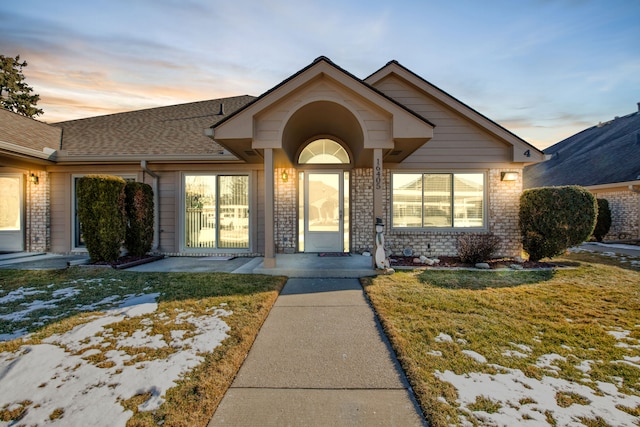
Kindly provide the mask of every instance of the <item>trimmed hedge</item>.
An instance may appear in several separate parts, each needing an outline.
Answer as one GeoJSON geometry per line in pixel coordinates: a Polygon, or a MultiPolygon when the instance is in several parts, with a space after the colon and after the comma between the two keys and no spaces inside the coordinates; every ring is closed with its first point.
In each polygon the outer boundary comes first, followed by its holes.
{"type": "Polygon", "coordinates": [[[519,224],[522,238],[523,248],[529,254],[530,260],[537,261],[546,257],[550,258],[564,253],[568,248],[579,244],[587,240],[594,230],[598,208],[595,197],[583,187],[577,186],[565,186],[561,187],[547,187],[530,189],[523,192],[520,199],[519,224]]]}
{"type": "Polygon", "coordinates": [[[611,211],[608,200],[604,199],[597,199],[598,209],[596,224],[593,233],[594,238],[600,243],[609,231],[612,223],[611,211]]]}
{"type": "Polygon", "coordinates": [[[153,191],[150,185],[138,182],[127,182],[125,189],[125,204],[127,219],[127,224],[125,240],[124,244],[129,254],[135,256],[143,256],[150,251],[153,243],[154,233],[154,212],[153,191]]]}
{"type": "Polygon", "coordinates": [[[114,262],[119,258],[121,246],[125,238],[126,226],[125,203],[125,180],[119,177],[104,175],[88,175],[79,179],[77,183],[77,189],[78,212],[83,238],[92,261],[97,262],[114,262]]]}

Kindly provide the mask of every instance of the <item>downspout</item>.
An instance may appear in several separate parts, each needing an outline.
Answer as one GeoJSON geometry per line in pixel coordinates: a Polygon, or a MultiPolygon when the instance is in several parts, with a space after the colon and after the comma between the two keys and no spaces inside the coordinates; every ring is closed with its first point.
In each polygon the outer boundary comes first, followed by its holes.
{"type": "MultiPolygon", "coordinates": [[[[640,185],[634,185],[632,184],[628,186],[628,187],[630,191],[639,195],[637,203],[638,203],[638,209],[640,212],[640,185]]],[[[640,216],[635,220],[637,220],[638,232],[638,236],[637,234],[636,238],[640,238],[640,216]]],[[[639,110],[640,108],[640,102],[639,104],[639,110]]]]}
{"type": "MultiPolygon", "coordinates": [[[[159,229],[160,225],[159,220],[160,219],[159,212],[160,211],[159,206],[158,183],[159,176],[148,168],[146,160],[141,160],[141,167],[144,173],[148,174],[153,178],[152,187],[154,202],[154,241],[153,245],[152,250],[157,250],[159,245],[159,229]]],[[[144,174],[143,176],[143,183],[144,181],[144,174]]]]}

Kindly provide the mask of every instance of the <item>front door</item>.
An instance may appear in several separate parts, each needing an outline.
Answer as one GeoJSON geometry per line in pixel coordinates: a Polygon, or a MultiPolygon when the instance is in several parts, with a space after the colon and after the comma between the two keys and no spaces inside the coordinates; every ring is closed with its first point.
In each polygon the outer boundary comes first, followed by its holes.
{"type": "Polygon", "coordinates": [[[342,252],[348,249],[348,190],[348,172],[340,171],[314,171],[301,173],[301,183],[304,187],[303,196],[303,212],[299,212],[304,216],[301,226],[301,249],[305,252],[342,252]]]}
{"type": "Polygon", "coordinates": [[[23,206],[23,180],[21,174],[2,174],[0,177],[0,252],[24,251],[24,246],[23,206]]]}

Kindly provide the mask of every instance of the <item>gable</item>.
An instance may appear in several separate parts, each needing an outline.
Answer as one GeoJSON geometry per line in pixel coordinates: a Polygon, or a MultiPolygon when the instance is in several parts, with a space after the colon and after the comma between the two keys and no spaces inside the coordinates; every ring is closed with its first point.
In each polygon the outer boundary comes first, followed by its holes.
{"type": "Polygon", "coordinates": [[[480,166],[490,164],[498,166],[507,163],[517,163],[526,164],[539,162],[545,160],[542,152],[499,125],[400,65],[393,60],[380,70],[364,80],[385,94],[424,116],[436,125],[433,139],[403,163],[415,163],[426,164],[432,166],[449,166],[463,164],[480,166]]]}
{"type": "MultiPolygon", "coordinates": [[[[433,123],[392,99],[370,87],[321,56],[309,66],[274,88],[235,115],[213,126],[211,132],[213,139],[247,161],[260,161],[262,157],[254,155],[265,149],[285,150],[286,156],[292,164],[294,150],[312,135],[303,133],[302,128],[316,128],[319,133],[330,134],[344,141],[356,154],[368,149],[382,149],[386,152],[396,151],[405,152],[405,157],[431,138],[433,134],[433,123]],[[340,132],[347,122],[360,129],[354,134],[340,132]],[[312,109],[319,112],[314,118],[304,113],[305,109],[312,109]],[[292,128],[299,129],[291,133],[292,128]]],[[[363,159],[356,159],[357,164],[363,159]]]]}

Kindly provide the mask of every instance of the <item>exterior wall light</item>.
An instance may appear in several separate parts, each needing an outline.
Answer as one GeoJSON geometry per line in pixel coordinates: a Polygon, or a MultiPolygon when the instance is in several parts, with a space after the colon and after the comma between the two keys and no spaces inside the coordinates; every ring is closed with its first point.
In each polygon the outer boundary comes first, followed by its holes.
{"type": "Polygon", "coordinates": [[[39,177],[33,173],[31,173],[29,179],[33,184],[37,185],[39,182],[39,177]]]}
{"type": "Polygon", "coordinates": [[[515,171],[511,171],[509,172],[501,172],[501,181],[515,181],[518,179],[519,173],[515,171]]]}
{"type": "Polygon", "coordinates": [[[285,171],[283,171],[281,175],[281,178],[283,182],[287,182],[288,180],[288,173],[285,171]]]}

